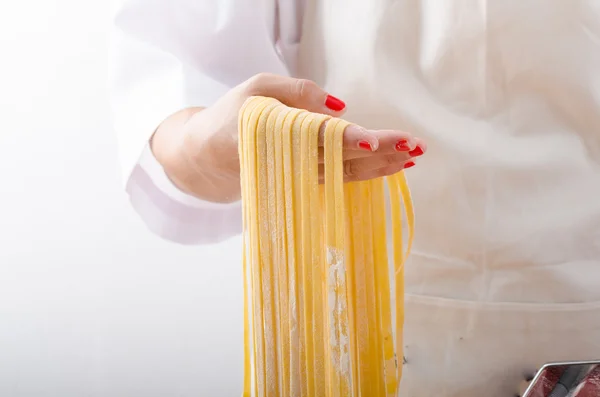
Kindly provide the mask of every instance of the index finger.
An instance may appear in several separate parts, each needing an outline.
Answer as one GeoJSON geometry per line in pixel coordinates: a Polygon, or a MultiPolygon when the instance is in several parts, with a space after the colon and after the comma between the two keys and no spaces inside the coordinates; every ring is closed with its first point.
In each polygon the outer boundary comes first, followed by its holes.
{"type": "MultiPolygon", "coordinates": [[[[390,146],[393,150],[398,145],[406,145],[408,151],[415,148],[417,144],[416,139],[410,134],[406,132],[397,130],[368,130],[355,124],[350,124],[345,128],[343,139],[343,145],[344,149],[349,150],[372,151],[371,152],[377,151],[382,146],[390,146]]],[[[319,146],[323,146],[324,140],[324,133],[327,122],[324,122],[321,126],[319,132],[319,146]]]]}

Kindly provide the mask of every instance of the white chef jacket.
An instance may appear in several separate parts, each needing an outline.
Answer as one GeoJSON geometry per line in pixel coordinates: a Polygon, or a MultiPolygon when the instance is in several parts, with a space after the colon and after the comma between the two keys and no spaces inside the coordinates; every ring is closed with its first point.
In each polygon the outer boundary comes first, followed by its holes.
{"type": "MultiPolygon", "coordinates": [[[[241,203],[225,204],[209,203],[184,194],[171,183],[149,149],[148,141],[160,122],[177,111],[190,106],[208,106],[232,87],[261,72],[289,75],[288,69],[276,47],[276,5],[274,1],[234,0],[118,0],[114,3],[110,71],[111,90],[114,124],[118,135],[121,163],[127,190],[133,207],[152,231],[167,239],[186,244],[199,244],[217,242],[241,232],[241,203]]],[[[289,2],[279,11],[296,25],[295,17],[300,21],[302,13],[296,14],[294,2],[289,2]]],[[[298,29],[288,25],[288,29],[298,29]]]]}
{"type": "Polygon", "coordinates": [[[179,243],[199,244],[219,241],[242,231],[240,203],[214,204],[191,197],[174,188],[148,149],[148,140],[159,123],[170,114],[189,106],[208,106],[231,87],[262,71],[310,78],[348,103],[347,119],[369,128],[403,128],[427,140],[429,152],[408,174],[417,214],[415,246],[406,270],[405,370],[400,395],[404,397],[511,396],[523,375],[547,361],[600,358],[600,0],[295,0],[121,0],[114,11],[112,85],[115,126],[118,133],[123,172],[133,207],[153,232],[179,243]]]}

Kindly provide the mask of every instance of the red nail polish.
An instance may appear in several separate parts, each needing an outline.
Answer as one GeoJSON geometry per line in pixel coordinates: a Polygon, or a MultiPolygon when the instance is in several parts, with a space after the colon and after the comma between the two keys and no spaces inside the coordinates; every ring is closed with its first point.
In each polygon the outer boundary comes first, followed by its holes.
{"type": "Polygon", "coordinates": [[[328,108],[334,111],[339,111],[343,110],[346,106],[344,102],[334,96],[328,95],[325,104],[328,108]]]}
{"type": "Polygon", "coordinates": [[[405,139],[399,140],[395,147],[396,151],[409,151],[410,149],[409,145],[408,147],[408,141],[405,139]]]}
{"type": "Polygon", "coordinates": [[[372,151],[372,147],[370,143],[366,141],[360,141],[358,144],[358,146],[362,149],[372,151]]]}
{"type": "Polygon", "coordinates": [[[416,164],[414,163],[416,162],[410,161],[406,163],[405,162],[404,169],[406,169],[412,167],[416,164]]]}
{"type": "Polygon", "coordinates": [[[419,146],[418,145],[415,149],[409,152],[409,155],[414,157],[422,155],[424,153],[422,148],[419,146]]]}

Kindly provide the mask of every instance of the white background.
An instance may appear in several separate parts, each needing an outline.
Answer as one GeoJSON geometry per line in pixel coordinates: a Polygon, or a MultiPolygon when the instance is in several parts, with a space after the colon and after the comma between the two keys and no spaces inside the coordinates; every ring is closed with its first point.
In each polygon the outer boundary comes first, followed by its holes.
{"type": "Polygon", "coordinates": [[[106,87],[106,31],[109,7],[107,0],[24,0],[3,3],[0,20],[0,396],[5,397],[122,397],[237,396],[241,391],[242,360],[241,273],[238,238],[212,247],[185,247],[162,241],[148,232],[132,210],[121,187],[115,136],[111,129],[106,87]]]}

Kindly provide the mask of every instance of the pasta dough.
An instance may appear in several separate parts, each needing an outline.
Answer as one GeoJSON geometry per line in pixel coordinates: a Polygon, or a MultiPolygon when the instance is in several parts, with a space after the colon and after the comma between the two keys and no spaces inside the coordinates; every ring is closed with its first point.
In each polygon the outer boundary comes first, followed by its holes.
{"type": "Polygon", "coordinates": [[[386,238],[386,215],[384,178],[361,182],[343,183],[342,135],[349,123],[343,120],[288,107],[272,98],[250,97],[243,106],[239,118],[239,142],[244,232],[244,396],[289,397],[341,397],[352,396],[375,397],[396,395],[402,372],[402,330],[404,318],[404,263],[412,245],[414,217],[410,192],[403,172],[387,177],[391,206],[395,298],[392,302],[386,238]],[[325,120],[324,147],[324,183],[319,186],[318,165],[319,131],[325,120]],[[406,252],[403,243],[403,212],[407,221],[406,252]],[[392,303],[395,308],[396,324],[392,325],[392,303]]]}

